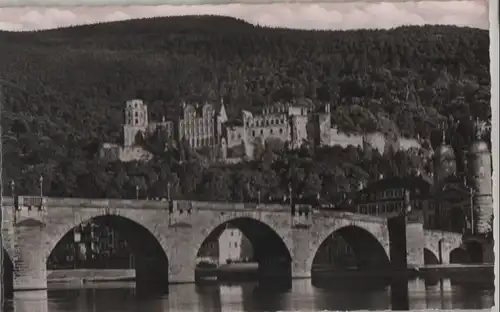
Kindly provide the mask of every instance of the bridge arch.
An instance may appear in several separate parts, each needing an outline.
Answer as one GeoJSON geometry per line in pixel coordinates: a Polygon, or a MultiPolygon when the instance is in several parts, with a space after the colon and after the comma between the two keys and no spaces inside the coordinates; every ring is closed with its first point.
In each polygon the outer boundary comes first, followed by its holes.
{"type": "Polygon", "coordinates": [[[342,268],[351,267],[360,270],[368,270],[385,269],[390,266],[390,259],[388,247],[379,240],[369,228],[358,225],[346,225],[329,232],[320,242],[311,257],[309,267],[313,270],[321,266],[332,266],[342,268]],[[342,253],[351,259],[341,265],[342,261],[338,256],[334,264],[336,256],[331,254],[341,255],[342,253]],[[340,253],[338,249],[332,248],[328,252],[328,248],[333,246],[342,248],[340,253]]]}
{"type": "Polygon", "coordinates": [[[227,263],[222,257],[222,244],[234,243],[232,242],[222,241],[221,235],[226,231],[232,235],[232,230],[238,229],[248,241],[251,247],[247,250],[243,249],[250,246],[241,246],[240,250],[243,252],[240,257],[230,258],[237,261],[247,257],[250,262],[257,262],[259,266],[259,277],[265,277],[271,269],[274,273],[279,272],[279,277],[291,277],[291,266],[292,258],[289,245],[283,230],[278,229],[275,225],[265,220],[258,219],[251,216],[231,216],[219,219],[220,220],[204,230],[204,234],[201,238],[195,245],[196,258],[208,256],[202,252],[207,251],[206,245],[211,243],[212,247],[207,249],[217,249],[211,256],[219,265],[227,263]]]}
{"type": "Polygon", "coordinates": [[[424,264],[427,265],[435,265],[440,264],[440,261],[437,254],[429,249],[428,248],[424,248],[424,264]]]}
{"type": "Polygon", "coordinates": [[[100,251],[102,244],[111,244],[113,250],[123,253],[124,268],[135,269],[135,276],[137,284],[163,285],[167,286],[170,268],[168,253],[166,246],[156,229],[148,226],[149,222],[124,214],[114,214],[102,212],[92,214],[85,218],[80,218],[55,227],[48,227],[52,232],[48,234],[44,259],[47,266],[50,258],[57,269],[59,264],[64,263],[65,251],[61,252],[66,246],[74,246],[75,248],[72,252],[73,261],[84,261],[93,268],[104,268],[99,265],[101,256],[100,251]],[[95,232],[91,229],[97,225],[99,229],[113,230],[124,239],[117,242],[113,236],[110,241],[102,242],[96,237],[92,238],[95,232]],[[82,242],[77,249],[74,241],[82,242]],[[129,253],[133,254],[133,258],[129,258],[129,253]]]}
{"type": "Polygon", "coordinates": [[[426,229],[424,231],[425,243],[424,247],[433,253],[437,258],[440,264],[446,264],[450,263],[450,258],[452,250],[459,248],[462,244],[462,234],[458,233],[426,229]]]}
{"type": "Polygon", "coordinates": [[[472,239],[464,243],[459,247],[451,250],[450,255],[450,263],[472,263],[476,264],[483,263],[483,247],[481,242],[472,239]]]}

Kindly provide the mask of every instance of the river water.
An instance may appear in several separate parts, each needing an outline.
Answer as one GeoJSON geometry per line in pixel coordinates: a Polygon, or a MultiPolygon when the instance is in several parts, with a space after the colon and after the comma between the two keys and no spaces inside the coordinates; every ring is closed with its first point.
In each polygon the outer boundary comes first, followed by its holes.
{"type": "MultiPolygon", "coordinates": [[[[248,282],[225,285],[216,284],[208,285],[182,284],[169,286],[168,294],[158,295],[143,295],[137,292],[133,283],[118,282],[114,283],[87,284],[77,289],[70,289],[66,286],[39,292],[24,292],[16,293],[14,299],[8,300],[5,311],[30,312],[150,312],[177,311],[269,311],[298,310],[302,311],[321,310],[390,310],[394,303],[391,299],[391,286],[387,285],[368,287],[366,283],[358,286],[346,286],[341,282],[330,282],[314,283],[309,279],[292,281],[291,285],[275,287],[269,284],[261,285],[256,282],[248,282]]],[[[431,282],[419,278],[408,281],[409,309],[488,309],[493,306],[494,294],[494,287],[491,283],[475,282],[454,283],[448,279],[435,280],[431,282]]]]}

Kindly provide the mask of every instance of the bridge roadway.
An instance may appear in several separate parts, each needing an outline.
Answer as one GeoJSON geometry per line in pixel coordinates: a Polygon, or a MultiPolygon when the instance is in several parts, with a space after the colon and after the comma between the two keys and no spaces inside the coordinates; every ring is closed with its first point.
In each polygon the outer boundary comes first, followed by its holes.
{"type": "Polygon", "coordinates": [[[121,233],[125,233],[135,252],[146,255],[142,261],[137,256],[136,277],[163,279],[170,283],[195,281],[196,254],[208,236],[219,235],[228,224],[239,228],[251,241],[260,270],[264,273],[284,272],[293,278],[307,278],[311,276],[312,263],[322,243],[334,233],[339,234],[353,249],[360,268],[373,269],[388,268],[396,254],[405,255],[408,267],[420,267],[424,265],[424,249],[443,264],[449,263],[449,253],[462,244],[461,235],[439,231],[424,230],[421,219],[406,222],[406,230],[397,233],[389,231],[388,220],[381,217],[337,211],[318,211],[306,206],[296,206],[293,212],[289,205],[190,201],[171,201],[102,199],[58,198],[23,197],[19,195],[16,208],[12,198],[4,197],[2,201],[3,219],[2,225],[3,247],[12,263],[13,290],[28,290],[47,289],[47,259],[61,239],[79,225],[91,219],[104,218],[121,233]],[[406,237],[406,250],[391,253],[391,239],[395,237],[406,237]]]}

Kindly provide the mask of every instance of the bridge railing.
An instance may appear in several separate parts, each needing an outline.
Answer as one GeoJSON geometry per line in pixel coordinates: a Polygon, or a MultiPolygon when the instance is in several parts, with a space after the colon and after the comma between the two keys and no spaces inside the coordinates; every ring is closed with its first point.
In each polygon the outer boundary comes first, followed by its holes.
{"type": "Polygon", "coordinates": [[[354,220],[360,221],[377,222],[383,223],[387,222],[388,217],[384,216],[372,215],[357,213],[355,213],[346,211],[330,210],[332,211],[319,210],[321,211],[316,211],[313,213],[317,216],[319,216],[327,218],[340,218],[338,219],[348,218],[354,220]]]}
{"type": "MultiPolygon", "coordinates": [[[[165,200],[144,200],[122,199],[77,198],[49,197],[29,196],[18,196],[18,201],[20,205],[31,206],[38,206],[41,202],[45,208],[56,208],[60,207],[67,208],[106,208],[145,209],[169,209],[169,202],[165,200]]],[[[187,210],[254,210],[259,209],[275,211],[290,211],[290,205],[274,204],[264,204],[237,202],[198,201],[186,200],[172,200],[173,205],[176,209],[187,210]]],[[[14,199],[11,197],[2,197],[2,207],[12,207],[14,204],[14,199]]]]}
{"type": "MultiPolygon", "coordinates": [[[[169,210],[172,212],[192,212],[198,210],[224,211],[239,210],[254,210],[271,211],[283,213],[291,213],[292,209],[289,204],[269,203],[260,204],[256,203],[230,202],[202,201],[180,200],[174,200],[171,202],[164,200],[143,200],[121,199],[78,198],[69,198],[43,197],[43,203],[44,209],[63,208],[99,208],[150,209],[169,210]]],[[[349,218],[362,221],[372,221],[386,222],[387,216],[377,216],[355,213],[346,211],[323,209],[315,209],[314,205],[296,204],[294,211],[294,215],[305,215],[306,211],[309,219],[312,215],[327,218],[349,218]]],[[[3,207],[12,207],[14,203],[13,197],[3,197],[2,202],[3,207]]],[[[23,198],[35,202],[40,200],[40,196],[19,196],[19,201],[23,198]]]]}

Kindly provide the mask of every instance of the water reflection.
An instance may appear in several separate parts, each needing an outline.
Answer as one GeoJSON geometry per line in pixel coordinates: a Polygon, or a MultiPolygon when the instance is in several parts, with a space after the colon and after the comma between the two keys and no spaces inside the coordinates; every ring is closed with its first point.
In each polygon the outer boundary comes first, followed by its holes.
{"type": "MultiPolygon", "coordinates": [[[[376,282],[359,284],[332,279],[319,280],[297,280],[285,285],[274,285],[270,283],[247,282],[230,285],[219,285],[215,284],[201,285],[188,284],[170,285],[168,293],[143,295],[130,284],[120,283],[89,284],[83,289],[53,289],[46,292],[26,292],[16,293],[13,299],[6,303],[5,311],[34,312],[121,312],[144,311],[153,312],[176,311],[261,311],[306,310],[380,310],[395,309],[394,302],[391,298],[391,289],[396,284],[376,282]]],[[[448,279],[415,279],[407,281],[409,309],[484,309],[491,308],[493,304],[494,289],[490,283],[480,281],[461,283],[448,279]]]]}

